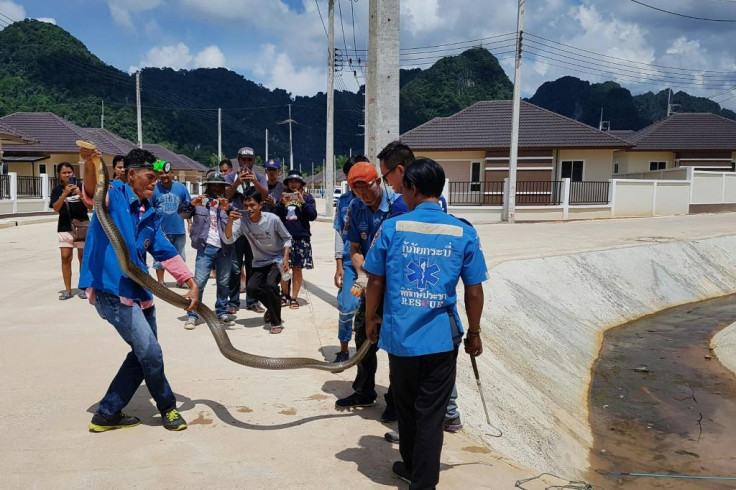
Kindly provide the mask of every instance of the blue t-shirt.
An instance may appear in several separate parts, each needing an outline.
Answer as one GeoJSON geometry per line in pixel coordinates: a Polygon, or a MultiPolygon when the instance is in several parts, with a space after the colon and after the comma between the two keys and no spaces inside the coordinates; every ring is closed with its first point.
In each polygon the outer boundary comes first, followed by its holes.
{"type": "MultiPolygon", "coordinates": [[[[154,259],[160,262],[177,256],[178,252],[166,237],[160,227],[160,221],[150,199],[140,201],[129,185],[114,181],[108,191],[108,213],[117,226],[129,252],[131,261],[147,274],[146,253],[152,255],[154,259]]],[[[116,254],[95,213],[92,218],[85,243],[83,259],[78,288],[83,289],[90,287],[115,295],[136,300],[145,301],[153,299],[151,293],[140,286],[124,274],[118,263],[116,254]]]]}
{"type": "Polygon", "coordinates": [[[352,191],[350,189],[339,197],[336,207],[336,213],[333,225],[334,229],[339,232],[344,243],[343,258],[349,260],[350,243],[347,232],[345,229],[345,225],[349,206],[351,202],[355,197],[352,191]]]}
{"type": "Polygon", "coordinates": [[[370,274],[385,277],[386,283],[382,326],[378,346],[390,353],[399,356],[416,356],[451,351],[462,336],[463,331],[456,305],[456,288],[459,278],[466,285],[480,284],[489,277],[477,232],[473,227],[443,212],[439,205],[423,202],[410,212],[384,222],[377,238],[368,253],[363,268],[370,274]]]}
{"type": "Polygon", "coordinates": [[[153,200],[154,206],[158,215],[161,220],[161,228],[167,235],[186,234],[186,230],[183,219],[178,214],[178,207],[181,202],[191,202],[191,197],[185,185],[179,182],[173,181],[170,189],[165,188],[161,182],[157,183],[153,196],[153,200]]]}
{"type": "Polygon", "coordinates": [[[391,190],[384,188],[382,190],[382,199],[378,209],[374,212],[359,199],[353,199],[348,208],[348,212],[345,221],[344,226],[349,242],[359,243],[363,255],[367,254],[375,235],[379,229],[382,222],[387,218],[396,216],[404,213],[408,211],[403,199],[399,200],[397,195],[391,190]]]}

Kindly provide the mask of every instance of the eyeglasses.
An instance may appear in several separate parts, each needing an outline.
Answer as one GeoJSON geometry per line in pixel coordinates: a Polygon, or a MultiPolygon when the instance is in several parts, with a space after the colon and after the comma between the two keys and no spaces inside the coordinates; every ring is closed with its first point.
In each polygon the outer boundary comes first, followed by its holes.
{"type": "Polygon", "coordinates": [[[397,166],[392,169],[381,175],[381,178],[384,184],[389,184],[388,179],[388,175],[389,175],[399,167],[397,166]]]}
{"type": "Polygon", "coordinates": [[[253,157],[248,157],[240,156],[239,155],[238,160],[255,160],[255,158],[253,157]]]}

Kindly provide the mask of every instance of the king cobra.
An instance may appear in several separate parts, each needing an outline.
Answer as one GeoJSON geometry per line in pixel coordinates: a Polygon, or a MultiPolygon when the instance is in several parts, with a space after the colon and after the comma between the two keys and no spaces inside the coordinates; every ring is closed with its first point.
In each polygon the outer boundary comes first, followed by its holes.
{"type": "MultiPolygon", "coordinates": [[[[371,342],[365,341],[355,355],[346,361],[335,363],[300,357],[269,357],[252,354],[236,349],[233,345],[227,333],[212,310],[200,302],[195,311],[207,324],[222,355],[235,363],[254,368],[274,370],[299,369],[316,369],[334,372],[340,372],[355,366],[365,355],[371,346],[371,342]]],[[[96,172],[96,188],[94,194],[94,208],[97,218],[115,251],[119,265],[124,274],[159,298],[176,307],[185,308],[190,304],[188,299],[166,288],[130,260],[129,252],[119,230],[109,215],[105,204],[109,185],[108,177],[101,158],[97,155],[92,158],[96,172]]],[[[89,142],[80,140],[75,143],[81,148],[96,150],[96,146],[89,142]]]]}

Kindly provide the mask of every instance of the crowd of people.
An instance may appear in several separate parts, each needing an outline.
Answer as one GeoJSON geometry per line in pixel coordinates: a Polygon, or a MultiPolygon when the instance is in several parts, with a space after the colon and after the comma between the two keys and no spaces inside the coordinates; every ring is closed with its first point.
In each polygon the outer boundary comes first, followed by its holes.
{"type": "MultiPolygon", "coordinates": [[[[387,441],[398,442],[402,460],[393,463],[393,472],[416,488],[434,488],[439,480],[439,464],[444,432],[455,432],[462,427],[457,406],[456,360],[463,337],[468,355],[481,355],[480,319],[484,301],[482,283],[488,276],[477,233],[469,223],[449,215],[441,194],[446,181],[442,167],[431,159],[416,158],[410,148],[396,140],[383,149],[374,163],[362,156],[351,157],[343,167],[350,188],[336,202],[334,251],[338,312],[337,337],[340,347],[333,362],[347,361],[352,336],[357,350],[366,341],[373,345],[358,365],[351,393],[336,401],[336,409],[352,409],[376,404],[377,349],[388,352],[390,385],[385,395],[381,421],[398,423],[398,430],[386,434],[387,441]],[[468,329],[466,333],[457,310],[456,285],[462,278],[468,329]]],[[[316,204],[299,172],[291,171],[282,180],[280,161],[267,160],[264,177],[254,172],[255,152],[249,146],[238,150],[238,170],[226,159],[203,179],[204,194],[191,197],[185,186],[174,180],[170,167],[146,150],[135,149],[116,163],[107,201],[109,213],[120,229],[134,263],[147,272],[147,253],[151,255],[158,282],[163,283],[167,271],[190,300],[185,329],[195,329],[199,318],[194,311],[214,270],[216,289],[215,313],[222,325],[232,325],[243,302],[246,309],[262,314],[273,335],[284,331],[282,308],[299,309],[304,269],[312,269],[311,224],[317,217],[316,204]],[[184,262],[187,234],[196,256],[193,274],[184,262]]],[[[58,229],[65,289],[60,299],[71,297],[71,248],[78,248],[81,264],[80,290],[96,308],[102,318],[112,324],[131,349],[92,418],[90,430],[97,432],[137,425],[139,420],[122,412],[143,380],[162,414],[163,426],[173,431],[187,428],[164,374],[163,359],[158,341],[153,296],[124,275],[99,221],[93,218],[86,241],[75,242],[71,221],[91,209],[95,182],[94,165],[86,164],[83,188],[77,187],[66,166],[59,166],[60,185],[52,194],[52,206],[60,213],[58,229]]],[[[82,148],[81,154],[89,164],[100,153],[82,148]]]]}

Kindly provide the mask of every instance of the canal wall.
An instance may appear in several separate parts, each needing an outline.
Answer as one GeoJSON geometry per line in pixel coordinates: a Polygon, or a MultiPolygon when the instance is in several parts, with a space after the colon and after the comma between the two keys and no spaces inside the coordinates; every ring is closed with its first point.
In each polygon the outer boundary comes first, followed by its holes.
{"type": "MultiPolygon", "coordinates": [[[[481,403],[467,357],[461,353],[458,365],[459,402],[468,434],[480,440],[510,459],[541,471],[547,471],[569,478],[581,478],[588,468],[588,456],[593,438],[588,422],[588,394],[592,369],[607,329],[673,306],[712,298],[736,292],[736,235],[700,240],[611,249],[577,254],[506,262],[492,268],[490,280],[484,284],[486,303],[481,324],[485,352],[477,359],[492,424],[503,432],[502,438],[491,437],[497,431],[486,424],[481,403]]],[[[736,342],[736,332],[731,329],[731,341],[736,342]]]]}
{"type": "Polygon", "coordinates": [[[716,354],[720,362],[727,368],[736,374],[736,322],[723,329],[714,336],[711,342],[711,346],[716,354]]]}

